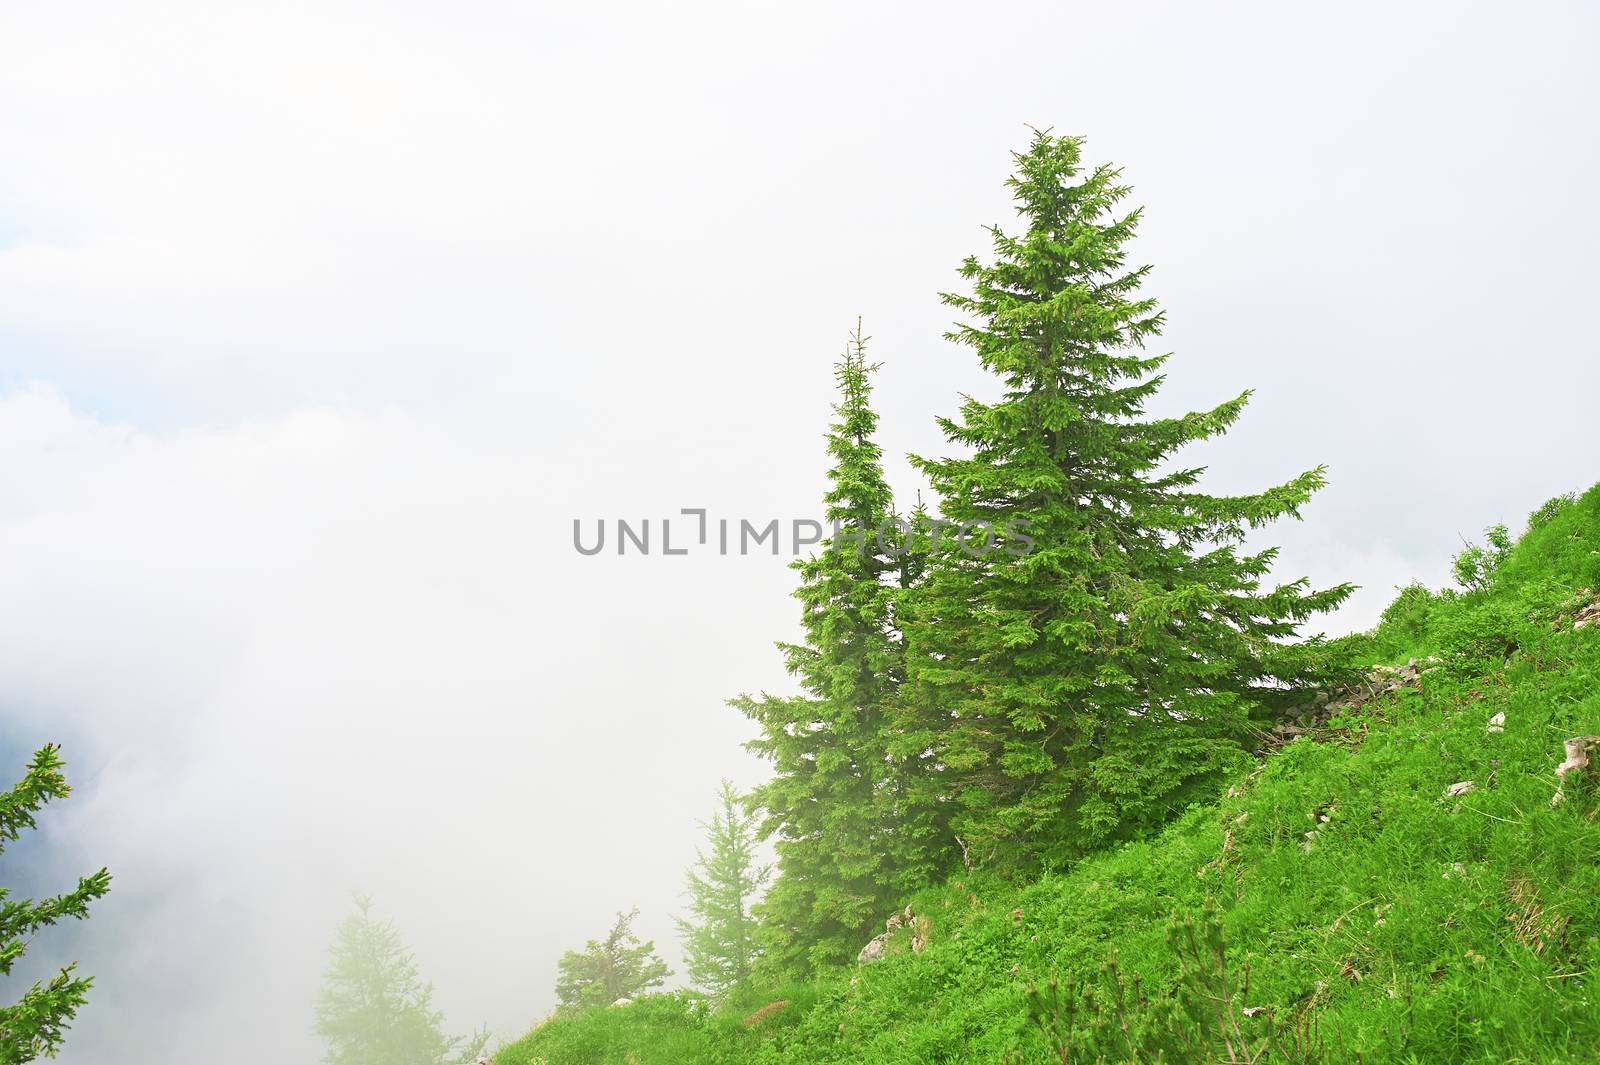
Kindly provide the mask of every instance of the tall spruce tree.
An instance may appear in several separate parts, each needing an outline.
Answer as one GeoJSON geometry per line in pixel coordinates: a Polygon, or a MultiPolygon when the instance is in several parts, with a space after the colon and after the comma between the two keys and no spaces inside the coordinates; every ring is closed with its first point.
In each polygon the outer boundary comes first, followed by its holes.
{"type": "MultiPolygon", "coordinates": [[[[1203,412],[1159,419],[1145,414],[1167,357],[1142,352],[1164,323],[1155,301],[1138,293],[1150,267],[1128,268],[1125,249],[1141,213],[1118,208],[1130,191],[1114,167],[1084,167],[1080,139],[1038,133],[1009,181],[1025,229],[1015,236],[993,226],[993,259],[967,258],[961,270],[972,291],[943,298],[969,319],[947,336],[972,348],[1004,389],[993,403],[967,397],[958,419],[939,420],[956,456],[912,459],[928,475],[949,523],[985,523],[999,533],[994,548],[973,558],[946,532],[933,569],[909,605],[913,695],[903,727],[927,740],[939,762],[942,788],[957,804],[951,830],[971,860],[1056,863],[1168,817],[1237,757],[1248,714],[1260,696],[1316,677],[1327,655],[1319,641],[1290,643],[1299,622],[1344,600],[1349,585],[1312,592],[1304,579],[1262,589],[1277,549],[1246,551],[1246,532],[1297,511],[1325,481],[1320,467],[1258,494],[1213,497],[1195,487],[1203,469],[1172,464],[1179,448],[1223,433],[1241,414],[1248,392],[1203,412]]],[[[982,553],[983,537],[967,538],[982,553]]]]}
{"type": "Polygon", "coordinates": [[[590,940],[583,951],[569,951],[558,960],[557,999],[565,1007],[609,1006],[625,998],[632,998],[661,985],[671,972],[656,954],[653,942],[641,942],[632,930],[632,923],[640,911],[636,908],[625,914],[618,912],[615,924],[603,940],[590,940]]]}
{"type": "Polygon", "coordinates": [[[695,986],[715,999],[747,984],[758,952],[756,925],[751,908],[769,876],[769,868],[760,863],[758,851],[758,814],[748,810],[731,782],[723,780],[718,795],[718,807],[703,825],[707,844],[686,876],[691,918],[677,921],[683,941],[687,974],[695,986]]]}
{"type": "MultiPolygon", "coordinates": [[[[46,982],[36,982],[12,1005],[0,1008],[0,1065],[17,1065],[57,1053],[72,1019],[85,1001],[93,979],[76,975],[74,965],[67,965],[46,982]]],[[[65,919],[87,920],[90,904],[108,894],[110,875],[105,869],[81,879],[72,891],[48,899],[12,901],[7,888],[0,888],[0,976],[8,976],[37,933],[65,919]]],[[[22,832],[36,828],[36,816],[47,802],[68,796],[71,791],[64,774],[64,764],[55,745],[47,745],[34,754],[22,781],[9,791],[0,792],[0,848],[19,839],[22,832]]]]}
{"type": "Polygon", "coordinates": [[[369,898],[356,897],[356,911],[339,924],[315,1010],[315,1029],[325,1045],[324,1061],[331,1065],[441,1065],[475,1061],[488,1041],[488,1033],[482,1030],[471,1037],[447,1037],[443,1030],[443,1015],[432,1006],[432,986],[422,981],[413,957],[393,923],[374,918],[369,898]]]}
{"type": "Polygon", "coordinates": [[[907,520],[898,524],[897,563],[893,576],[896,587],[891,599],[892,629],[900,666],[893,695],[886,701],[884,719],[880,727],[884,741],[886,777],[877,794],[882,853],[892,902],[903,902],[906,895],[941,878],[948,871],[950,798],[927,717],[915,711],[916,688],[907,683],[911,650],[908,630],[916,596],[932,563],[940,527],[920,495],[907,520]]]}
{"type": "Polygon", "coordinates": [[[906,550],[874,437],[878,419],[870,403],[873,366],[866,361],[866,340],[858,328],[843,359],[836,366],[839,396],[826,445],[833,462],[824,504],[833,530],[813,557],[797,562],[805,643],[780,645],[789,671],[800,680],[805,695],[742,697],[731,701],[758,724],[762,733],[749,747],[773,762],[773,778],[751,797],[766,813],[763,834],[774,838],[779,872],[760,907],[765,960],[779,970],[800,970],[853,957],[868,929],[874,927],[915,877],[931,868],[923,851],[935,844],[920,812],[906,807],[904,791],[895,788],[895,763],[886,729],[891,704],[904,677],[904,647],[895,623],[895,603],[914,572],[918,556],[906,550]]]}

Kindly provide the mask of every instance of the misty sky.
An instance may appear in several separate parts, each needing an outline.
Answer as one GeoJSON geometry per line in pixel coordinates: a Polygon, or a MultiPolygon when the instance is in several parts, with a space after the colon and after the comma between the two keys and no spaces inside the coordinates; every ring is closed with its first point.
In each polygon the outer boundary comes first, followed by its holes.
{"type": "Polygon", "coordinates": [[[1444,583],[1457,539],[1599,478],[1592,301],[1597,233],[1596,16],[1590,5],[1193,5],[665,4],[5,2],[0,17],[0,735],[12,777],[40,741],[64,742],[77,794],[49,814],[42,837],[0,859],[0,882],[36,888],[109,864],[115,889],[86,927],[38,940],[39,964],[68,949],[99,981],[61,1060],[69,1065],[284,1065],[318,1060],[309,1014],[331,929],[359,888],[405,929],[453,1027],[516,1037],[553,1005],[554,961],[630,905],[675,962],[671,917],[719,776],[759,781],[731,695],[790,686],[771,643],[798,629],[785,558],[578,556],[571,521],[665,516],[691,506],[731,520],[820,517],[832,364],[860,314],[871,337],[889,473],[907,502],[919,487],[904,454],[941,452],[934,415],[954,413],[960,392],[993,393],[970,352],[941,340],[958,263],[1012,216],[1003,181],[1031,125],[1087,135],[1089,160],[1119,162],[1148,212],[1133,256],[1152,263],[1173,358],[1162,414],[1257,391],[1239,428],[1196,454],[1221,492],[1258,488],[1326,462],[1332,483],[1297,524],[1279,529],[1283,574],[1364,585],[1328,631],[1366,627],[1401,582],[1444,583]]]}

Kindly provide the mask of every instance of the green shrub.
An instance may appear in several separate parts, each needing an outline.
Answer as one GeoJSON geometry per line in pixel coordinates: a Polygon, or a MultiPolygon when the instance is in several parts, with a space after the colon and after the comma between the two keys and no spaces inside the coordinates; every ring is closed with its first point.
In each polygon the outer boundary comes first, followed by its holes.
{"type": "Polygon", "coordinates": [[[1199,919],[1174,917],[1167,931],[1166,946],[1181,967],[1177,984],[1147,997],[1139,976],[1124,977],[1113,955],[1093,979],[1079,981],[1065,991],[1054,976],[1042,987],[1030,984],[1026,996],[1029,1019],[1044,1036],[1055,1059],[1063,1065],[1158,1065],[1165,1062],[1199,1065],[1257,1065],[1269,1062],[1287,1065],[1318,1065],[1333,1061],[1317,1027],[1314,1007],[1291,1008],[1281,1021],[1272,1010],[1248,1006],[1249,969],[1230,960],[1221,917],[1213,901],[1208,899],[1199,919]]]}
{"type": "Polygon", "coordinates": [[[1511,551],[1512,543],[1507,527],[1502,523],[1498,523],[1485,530],[1486,545],[1467,543],[1465,549],[1454,557],[1452,569],[1457,583],[1470,591],[1484,590],[1493,581],[1501,565],[1511,551]]]}
{"type": "Polygon", "coordinates": [[[1545,526],[1558,515],[1573,505],[1576,501],[1576,494],[1569,492],[1551,498],[1529,515],[1527,523],[1529,532],[1545,526]]]}
{"type": "Polygon", "coordinates": [[[1419,582],[1413,582],[1398,591],[1398,595],[1382,613],[1381,623],[1390,642],[1404,648],[1416,645],[1422,640],[1439,608],[1453,598],[1453,593],[1435,593],[1419,582]]]}

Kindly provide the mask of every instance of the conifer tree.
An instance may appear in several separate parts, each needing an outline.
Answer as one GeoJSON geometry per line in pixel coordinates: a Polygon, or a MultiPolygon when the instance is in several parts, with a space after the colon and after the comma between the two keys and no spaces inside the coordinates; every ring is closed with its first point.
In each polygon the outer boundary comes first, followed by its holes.
{"type": "Polygon", "coordinates": [[[706,849],[699,852],[696,864],[686,875],[692,919],[678,921],[688,975],[694,985],[715,999],[747,983],[758,951],[751,905],[769,877],[769,869],[758,861],[758,816],[745,810],[744,801],[729,781],[723,780],[719,791],[717,811],[702,826],[706,832],[706,849]]]}
{"type": "Polygon", "coordinates": [[[766,812],[763,835],[776,838],[778,874],[760,908],[766,962],[781,970],[802,969],[855,956],[863,937],[897,901],[910,880],[927,869],[918,849],[933,842],[897,787],[886,727],[888,709],[904,677],[904,649],[894,616],[896,599],[911,581],[917,557],[906,546],[874,437],[878,419],[870,403],[872,366],[866,361],[866,340],[858,328],[843,359],[835,367],[840,392],[826,446],[833,463],[824,504],[833,530],[813,557],[797,562],[805,643],[778,645],[805,693],[794,697],[740,697],[732,702],[759,725],[762,735],[749,746],[773,762],[773,778],[751,797],[766,812]]]}
{"type": "MultiPolygon", "coordinates": [[[[56,1053],[76,1012],[85,1002],[93,978],[75,976],[75,965],[67,965],[47,982],[35,982],[14,1005],[0,1008],[0,1065],[17,1065],[56,1053]]],[[[80,879],[74,890],[49,899],[11,901],[8,889],[0,888],[0,976],[8,976],[37,933],[67,918],[87,920],[90,904],[108,894],[111,876],[105,869],[80,879]]],[[[70,795],[57,745],[47,745],[34,754],[22,781],[9,791],[0,793],[0,852],[6,843],[18,841],[22,832],[36,828],[36,816],[46,803],[70,795]]]]}
{"type": "Polygon", "coordinates": [[[413,957],[393,923],[374,918],[369,898],[356,896],[356,912],[345,919],[337,929],[322,990],[315,1007],[315,1029],[326,1045],[324,1060],[329,1065],[439,1065],[476,1060],[489,1039],[484,1030],[469,1037],[447,1037],[443,1030],[443,1014],[432,1007],[432,986],[421,980],[413,957]]]}
{"type": "Polygon", "coordinates": [[[939,527],[920,495],[908,518],[897,526],[895,589],[891,599],[892,633],[900,666],[892,695],[885,702],[881,731],[884,741],[885,779],[878,792],[880,847],[889,890],[886,900],[896,909],[908,894],[937,880],[948,872],[950,799],[926,716],[915,712],[916,689],[907,682],[911,650],[908,630],[916,596],[933,562],[939,527]]]}
{"type": "Polygon", "coordinates": [[[993,226],[993,259],[967,258],[961,270],[972,291],[943,298],[967,317],[948,337],[973,348],[1004,389],[993,403],[967,397],[958,417],[939,420],[957,455],[914,459],[941,498],[941,519],[968,528],[972,551],[959,549],[947,530],[933,570],[910,604],[911,669],[916,695],[904,727],[929,739],[956,809],[951,830],[972,860],[1056,862],[1165,818],[1240,753],[1238,738],[1257,699],[1276,688],[1304,683],[1324,665],[1319,642],[1290,643],[1299,622],[1344,600],[1348,585],[1312,592],[1304,579],[1262,589],[1277,549],[1244,550],[1246,532],[1298,510],[1325,481],[1321,467],[1258,494],[1211,497],[1196,487],[1203,470],[1172,463],[1179,448],[1223,433],[1240,416],[1249,392],[1200,413],[1158,419],[1145,413],[1167,357],[1142,351],[1164,324],[1155,301],[1139,294],[1149,267],[1128,268],[1126,248],[1141,215],[1118,207],[1130,191],[1112,166],[1084,167],[1079,139],[1038,133],[1009,181],[1024,228],[1015,236],[993,226]],[[997,531],[992,546],[974,531],[978,522],[997,531]]]}
{"type": "Polygon", "coordinates": [[[635,997],[662,984],[671,972],[656,954],[653,942],[641,942],[630,927],[640,911],[635,908],[626,914],[618,913],[616,922],[604,940],[590,940],[583,951],[568,951],[558,962],[557,998],[562,1005],[572,1007],[609,1006],[623,999],[635,997]]]}

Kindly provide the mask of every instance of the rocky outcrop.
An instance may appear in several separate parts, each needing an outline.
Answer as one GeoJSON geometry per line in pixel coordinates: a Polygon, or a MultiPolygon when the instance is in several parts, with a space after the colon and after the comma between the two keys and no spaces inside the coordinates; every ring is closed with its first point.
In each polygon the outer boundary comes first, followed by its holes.
{"type": "Polygon", "coordinates": [[[866,944],[858,954],[858,964],[865,964],[879,960],[888,954],[894,934],[903,929],[910,929],[908,943],[912,952],[919,953],[929,944],[931,932],[931,920],[925,915],[916,915],[912,906],[908,904],[904,910],[889,917],[886,922],[885,930],[866,944]]]}
{"type": "Polygon", "coordinates": [[[1423,675],[1437,668],[1427,664],[1433,660],[1412,659],[1403,665],[1380,665],[1372,667],[1360,682],[1317,692],[1310,702],[1292,707],[1284,712],[1284,719],[1266,731],[1268,742],[1281,745],[1301,736],[1325,729],[1336,715],[1357,709],[1370,702],[1403,689],[1419,687],[1423,675]]]}
{"type": "Polygon", "coordinates": [[[1551,623],[1551,631],[1558,631],[1562,628],[1568,626],[1575,631],[1593,627],[1600,627],[1600,597],[1596,597],[1590,588],[1579,589],[1578,595],[1562,609],[1551,623]]]}
{"type": "Polygon", "coordinates": [[[884,932],[875,937],[864,946],[858,954],[858,964],[866,964],[880,960],[886,954],[890,932],[884,932]]]}

